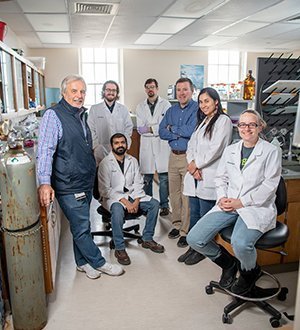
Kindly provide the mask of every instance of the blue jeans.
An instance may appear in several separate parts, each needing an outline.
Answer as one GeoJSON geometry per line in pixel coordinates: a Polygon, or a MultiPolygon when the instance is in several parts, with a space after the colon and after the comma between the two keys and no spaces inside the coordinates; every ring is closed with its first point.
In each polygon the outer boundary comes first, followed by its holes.
{"type": "MultiPolygon", "coordinates": [[[[169,201],[168,197],[169,195],[168,174],[167,172],[163,173],[158,173],[159,181],[159,192],[160,204],[160,208],[169,208],[169,201]]],[[[144,190],[147,195],[152,196],[153,196],[153,178],[154,174],[144,174],[144,190]]]]}
{"type": "MultiPolygon", "coordinates": [[[[125,221],[126,210],[121,203],[117,202],[113,203],[110,209],[111,217],[111,222],[113,234],[113,238],[116,250],[125,250],[125,245],[124,238],[122,228],[123,230],[123,225],[125,221]]],[[[145,241],[149,241],[153,239],[159,208],[159,202],[155,199],[152,198],[150,201],[140,202],[139,209],[147,213],[145,226],[143,232],[142,239],[145,241]]]]}
{"type": "Polygon", "coordinates": [[[94,242],[91,235],[90,220],[90,204],[92,196],[92,192],[86,192],[86,197],[80,200],[76,200],[74,194],[60,195],[55,195],[58,201],[61,208],[69,222],[71,231],[73,238],[73,246],[75,261],[77,266],[81,266],[87,263],[91,265],[95,269],[104,265],[106,261],[103,257],[100,250],[94,242]]]}
{"type": "Polygon", "coordinates": [[[191,197],[190,195],[189,199],[190,215],[190,224],[189,231],[197,223],[200,218],[201,218],[215,205],[216,201],[214,200],[206,200],[196,197],[191,197]]]}
{"type": "Polygon", "coordinates": [[[221,250],[219,246],[215,241],[215,235],[223,229],[234,224],[234,228],[231,239],[231,244],[236,258],[240,261],[242,270],[252,270],[256,265],[257,254],[256,252],[255,245],[257,240],[264,234],[258,230],[248,229],[241,217],[236,212],[226,212],[218,211],[206,215],[200,219],[188,234],[187,239],[188,244],[195,250],[206,256],[212,260],[214,260],[221,255],[221,250]]]}

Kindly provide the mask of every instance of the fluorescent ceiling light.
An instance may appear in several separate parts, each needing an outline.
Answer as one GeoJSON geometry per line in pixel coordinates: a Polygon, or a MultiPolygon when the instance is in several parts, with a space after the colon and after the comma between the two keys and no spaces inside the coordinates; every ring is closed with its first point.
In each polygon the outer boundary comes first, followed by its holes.
{"type": "Polygon", "coordinates": [[[227,27],[223,28],[218,31],[215,32],[214,35],[229,36],[235,36],[237,37],[253,31],[257,30],[266,26],[270,24],[268,23],[253,22],[243,21],[239,21],[241,22],[231,24],[227,27]]]}
{"type": "Polygon", "coordinates": [[[188,19],[174,18],[170,18],[162,17],[157,20],[151,27],[146,30],[146,33],[158,33],[171,34],[175,34],[189,25],[196,20],[194,19],[188,19]]]}
{"type": "Polygon", "coordinates": [[[70,33],[62,32],[61,33],[57,32],[58,33],[44,32],[37,32],[37,34],[42,43],[47,43],[62,44],[66,44],[71,43],[70,33]]]}
{"type": "Polygon", "coordinates": [[[173,17],[190,18],[199,18],[220,7],[230,0],[203,0],[199,1],[183,0],[178,0],[168,9],[163,14],[163,16],[173,17]]]}
{"type": "Polygon", "coordinates": [[[207,47],[214,46],[220,44],[226,43],[236,39],[236,37],[229,37],[212,35],[202,39],[192,44],[191,45],[191,46],[198,47],[207,47]]]}
{"type": "Polygon", "coordinates": [[[45,13],[49,12],[54,13],[66,13],[67,11],[66,5],[67,1],[58,0],[44,1],[46,0],[41,1],[33,0],[17,0],[18,3],[25,13],[45,13]]]}
{"type": "Polygon", "coordinates": [[[159,45],[172,36],[173,35],[167,34],[142,34],[134,43],[134,44],[149,45],[159,45]]]}
{"type": "Polygon", "coordinates": [[[65,14],[25,14],[26,17],[33,27],[35,31],[69,31],[69,23],[68,16],[65,14]]]}

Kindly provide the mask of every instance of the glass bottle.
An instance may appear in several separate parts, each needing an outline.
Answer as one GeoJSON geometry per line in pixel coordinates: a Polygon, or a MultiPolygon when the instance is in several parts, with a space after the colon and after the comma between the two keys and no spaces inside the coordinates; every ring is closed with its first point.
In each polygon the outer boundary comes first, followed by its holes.
{"type": "Polygon", "coordinates": [[[252,75],[252,70],[249,70],[246,79],[244,80],[244,84],[243,99],[246,100],[252,100],[255,94],[255,80],[253,76],[252,75]]]}

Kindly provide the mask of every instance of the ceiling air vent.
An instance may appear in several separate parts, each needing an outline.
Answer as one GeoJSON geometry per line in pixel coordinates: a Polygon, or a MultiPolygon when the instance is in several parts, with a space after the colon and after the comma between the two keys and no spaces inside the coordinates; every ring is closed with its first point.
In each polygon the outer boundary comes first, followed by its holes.
{"type": "Polygon", "coordinates": [[[79,2],[74,4],[75,6],[75,14],[97,15],[113,15],[116,13],[118,5],[117,4],[107,3],[79,3],[79,2]]]}

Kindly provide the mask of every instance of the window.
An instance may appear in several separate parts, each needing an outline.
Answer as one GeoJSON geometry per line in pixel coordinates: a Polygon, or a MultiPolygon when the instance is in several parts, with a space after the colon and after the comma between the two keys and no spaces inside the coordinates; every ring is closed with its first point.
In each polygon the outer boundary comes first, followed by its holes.
{"type": "Polygon", "coordinates": [[[241,78],[242,54],[238,51],[220,50],[222,51],[208,51],[208,84],[224,83],[226,84],[237,83],[241,78]]]}
{"type": "Polygon", "coordinates": [[[120,75],[119,71],[120,65],[120,54],[118,49],[108,48],[80,48],[80,70],[81,74],[85,80],[87,85],[87,90],[85,102],[85,106],[89,107],[94,104],[101,102],[102,98],[101,97],[102,86],[106,80],[113,80],[119,83],[120,81],[120,75]]]}

